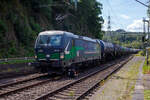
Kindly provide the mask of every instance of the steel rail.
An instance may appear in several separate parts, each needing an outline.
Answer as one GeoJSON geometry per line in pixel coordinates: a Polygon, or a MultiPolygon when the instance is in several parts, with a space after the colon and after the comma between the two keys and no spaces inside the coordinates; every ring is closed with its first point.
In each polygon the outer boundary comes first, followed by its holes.
{"type": "Polygon", "coordinates": [[[57,80],[62,77],[53,77],[55,78],[48,79],[41,81],[31,84],[27,85],[28,86],[23,86],[15,89],[9,90],[5,92],[0,93],[0,97],[3,97],[8,95],[14,93],[21,91],[23,91],[25,89],[31,88],[38,85],[44,84],[51,81],[57,80]]]}
{"type": "Polygon", "coordinates": [[[39,73],[39,75],[28,78],[26,78],[22,80],[21,79],[14,81],[16,82],[7,83],[0,85],[0,89],[6,87],[18,84],[32,80],[42,77],[47,75],[49,74],[42,74],[40,75],[39,73]]]}

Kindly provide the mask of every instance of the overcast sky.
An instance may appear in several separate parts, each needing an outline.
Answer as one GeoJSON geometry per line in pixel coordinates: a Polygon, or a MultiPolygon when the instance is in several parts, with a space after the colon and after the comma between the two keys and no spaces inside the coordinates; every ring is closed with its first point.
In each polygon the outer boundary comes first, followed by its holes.
{"type": "MultiPolygon", "coordinates": [[[[120,29],[120,28],[125,30],[128,31],[133,31],[140,32],[144,31],[141,29],[143,29],[143,25],[142,21],[143,17],[146,17],[147,19],[147,8],[144,6],[140,4],[134,0],[96,0],[103,4],[103,6],[102,15],[105,21],[104,28],[102,29],[106,30],[107,24],[108,15],[112,16],[111,17],[111,24],[112,30],[120,29]]],[[[142,2],[146,4],[148,0],[139,0],[142,2]]]]}

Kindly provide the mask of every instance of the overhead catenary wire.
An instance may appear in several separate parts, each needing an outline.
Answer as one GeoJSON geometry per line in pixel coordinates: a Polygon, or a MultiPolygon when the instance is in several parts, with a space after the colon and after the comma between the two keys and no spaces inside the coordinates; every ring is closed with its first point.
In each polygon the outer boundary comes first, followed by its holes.
{"type": "Polygon", "coordinates": [[[117,26],[120,25],[122,26],[120,27],[124,27],[124,26],[120,21],[120,20],[115,12],[112,7],[110,2],[108,1],[110,0],[106,0],[109,7],[111,11],[109,12],[112,12],[111,15],[114,15],[110,17],[114,18],[112,17],[115,16],[114,20],[118,23],[117,26]]]}
{"type": "Polygon", "coordinates": [[[134,0],[137,2],[143,5],[144,5],[144,6],[149,8],[149,6],[142,2],[138,0],[134,0]]]}

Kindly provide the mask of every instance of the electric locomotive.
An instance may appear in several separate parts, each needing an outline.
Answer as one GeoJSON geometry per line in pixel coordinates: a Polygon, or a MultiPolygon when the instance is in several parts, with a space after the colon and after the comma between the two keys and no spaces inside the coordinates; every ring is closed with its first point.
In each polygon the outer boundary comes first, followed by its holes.
{"type": "Polygon", "coordinates": [[[61,72],[66,72],[70,75],[71,71],[74,75],[75,74],[77,69],[83,64],[94,64],[100,62],[101,56],[101,51],[100,46],[97,40],[87,37],[76,35],[72,33],[63,31],[46,31],[39,33],[39,34],[36,40],[35,47],[35,56],[37,63],[39,69],[40,67],[41,71],[42,72],[46,72],[53,71],[63,73],[61,72]]]}

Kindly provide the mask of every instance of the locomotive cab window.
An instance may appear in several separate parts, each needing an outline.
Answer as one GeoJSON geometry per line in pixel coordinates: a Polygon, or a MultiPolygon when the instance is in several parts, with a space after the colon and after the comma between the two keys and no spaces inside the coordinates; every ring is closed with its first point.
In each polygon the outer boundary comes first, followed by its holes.
{"type": "Polygon", "coordinates": [[[63,35],[40,35],[38,38],[37,42],[37,46],[41,45],[52,46],[61,46],[62,36],[63,35]]]}

